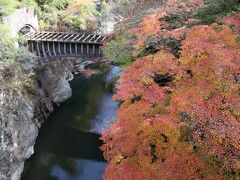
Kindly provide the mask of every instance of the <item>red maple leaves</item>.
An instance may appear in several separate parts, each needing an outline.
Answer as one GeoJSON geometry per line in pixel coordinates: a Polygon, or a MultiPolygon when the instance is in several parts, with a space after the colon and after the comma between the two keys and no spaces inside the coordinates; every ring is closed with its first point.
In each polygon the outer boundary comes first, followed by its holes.
{"type": "Polygon", "coordinates": [[[225,23],[229,25],[234,25],[239,31],[240,29],[240,13],[239,12],[235,14],[236,15],[225,17],[224,19],[225,23]]]}
{"type": "MultiPolygon", "coordinates": [[[[120,78],[117,85],[117,91],[113,98],[123,102],[118,112],[116,122],[102,137],[105,143],[102,147],[105,157],[110,163],[105,174],[105,179],[222,179],[227,173],[232,175],[240,173],[240,98],[239,94],[240,84],[240,68],[239,64],[240,46],[237,34],[227,26],[214,24],[210,26],[196,26],[189,30],[184,30],[185,38],[182,42],[179,60],[167,50],[161,50],[154,54],[137,59],[125,72],[120,78]]],[[[152,23],[149,27],[145,26],[148,18],[146,18],[139,28],[132,31],[137,34],[139,42],[137,42],[138,47],[144,45],[144,36],[154,36],[160,33],[165,33],[160,29],[163,25],[160,21],[152,23]]],[[[173,36],[173,31],[166,31],[168,35],[173,36]]],[[[149,19],[153,19],[158,16],[154,15],[149,19]]]]}

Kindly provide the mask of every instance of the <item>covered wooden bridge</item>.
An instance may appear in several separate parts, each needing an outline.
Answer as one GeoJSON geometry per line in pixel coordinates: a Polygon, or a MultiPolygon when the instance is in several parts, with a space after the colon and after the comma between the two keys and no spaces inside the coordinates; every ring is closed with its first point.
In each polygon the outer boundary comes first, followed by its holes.
{"type": "Polygon", "coordinates": [[[97,34],[86,34],[78,33],[58,32],[31,32],[33,33],[28,33],[23,36],[27,39],[27,47],[30,51],[34,53],[41,59],[42,58],[61,57],[67,56],[68,57],[93,57],[100,56],[102,55],[101,48],[104,42],[109,40],[110,36],[103,35],[97,34]]]}

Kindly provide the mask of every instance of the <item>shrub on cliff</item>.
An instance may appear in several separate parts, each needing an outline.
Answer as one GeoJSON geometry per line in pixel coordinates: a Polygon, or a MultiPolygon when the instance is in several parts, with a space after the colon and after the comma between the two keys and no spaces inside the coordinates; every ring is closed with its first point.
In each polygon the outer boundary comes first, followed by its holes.
{"type": "Polygon", "coordinates": [[[4,17],[2,16],[10,15],[15,9],[19,3],[18,1],[12,0],[1,0],[0,3],[0,18],[4,17]]]}
{"type": "Polygon", "coordinates": [[[9,29],[5,26],[1,24],[0,25],[0,80],[3,84],[3,82],[7,83],[11,83],[11,81],[6,81],[5,79],[15,78],[15,83],[17,83],[18,79],[20,83],[21,79],[22,79],[26,78],[31,71],[32,62],[34,59],[34,55],[28,51],[23,48],[18,48],[15,43],[17,42],[17,39],[13,38],[9,33],[9,29]]]}
{"type": "Polygon", "coordinates": [[[118,35],[118,36],[106,44],[103,50],[104,55],[110,60],[114,63],[120,65],[125,66],[130,64],[135,59],[133,55],[134,47],[133,48],[133,43],[136,37],[131,34],[127,33],[124,34],[118,35]]]}
{"type": "Polygon", "coordinates": [[[210,24],[216,22],[217,18],[220,16],[225,16],[234,12],[239,11],[240,7],[240,1],[238,0],[206,0],[205,3],[206,7],[202,9],[197,13],[196,17],[200,19],[202,24],[210,24]]]}
{"type": "Polygon", "coordinates": [[[232,27],[233,26],[238,30],[240,31],[240,12],[237,12],[237,13],[230,16],[224,17],[223,20],[225,23],[232,27]]]}
{"type": "Polygon", "coordinates": [[[10,29],[8,27],[2,24],[0,24],[0,57],[0,66],[8,66],[13,64],[14,63],[17,49],[14,43],[14,38],[11,38],[10,33],[9,35],[10,29]]]}
{"type": "Polygon", "coordinates": [[[39,1],[35,0],[18,0],[20,1],[19,6],[24,7],[35,7],[39,16],[39,23],[41,28],[43,29],[47,29],[52,28],[57,31],[58,31],[64,27],[65,29],[66,30],[70,28],[76,30],[82,30],[87,28],[91,28],[91,26],[95,21],[94,17],[99,15],[101,14],[97,11],[96,2],[94,1],[89,0],[85,1],[77,0],[79,1],[69,0],[43,0],[39,1]]]}
{"type": "Polygon", "coordinates": [[[97,16],[100,16],[100,13],[97,11],[96,6],[96,2],[90,0],[80,1],[81,0],[77,1],[70,0],[69,3],[69,4],[65,10],[61,12],[60,16],[61,16],[63,22],[70,28],[77,30],[83,30],[87,28],[90,28],[94,24],[96,15],[97,16]]]}

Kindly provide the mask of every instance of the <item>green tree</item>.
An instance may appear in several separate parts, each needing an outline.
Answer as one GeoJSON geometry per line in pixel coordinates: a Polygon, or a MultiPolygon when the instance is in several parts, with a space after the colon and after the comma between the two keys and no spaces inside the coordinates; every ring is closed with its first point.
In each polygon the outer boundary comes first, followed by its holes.
{"type": "Polygon", "coordinates": [[[4,16],[10,15],[15,9],[17,6],[18,4],[19,6],[19,2],[15,0],[0,0],[0,18],[4,16]]]}
{"type": "Polygon", "coordinates": [[[197,13],[196,17],[200,19],[201,21],[200,23],[206,24],[210,24],[215,22],[217,17],[227,15],[240,10],[240,1],[238,0],[205,0],[206,7],[201,10],[197,13]]]}
{"type": "Polygon", "coordinates": [[[63,19],[67,24],[70,28],[75,29],[85,29],[89,27],[94,21],[95,20],[95,16],[100,16],[100,13],[97,11],[95,2],[90,0],[80,0],[76,1],[72,1],[70,2],[68,7],[67,8],[62,14],[63,19]]]}
{"type": "Polygon", "coordinates": [[[123,66],[131,64],[131,62],[135,60],[134,56],[132,55],[134,50],[134,47],[132,46],[134,39],[135,41],[135,36],[131,35],[133,34],[123,34],[119,35],[114,39],[110,41],[110,42],[106,44],[103,50],[104,55],[110,60],[115,63],[123,66]]]}

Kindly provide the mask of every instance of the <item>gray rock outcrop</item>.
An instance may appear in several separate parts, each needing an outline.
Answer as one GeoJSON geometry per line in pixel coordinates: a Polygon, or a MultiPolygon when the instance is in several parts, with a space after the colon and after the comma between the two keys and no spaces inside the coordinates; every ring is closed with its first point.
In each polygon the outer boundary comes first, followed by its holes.
{"type": "Polygon", "coordinates": [[[0,109],[0,134],[1,138],[0,157],[0,179],[13,179],[11,180],[19,179],[23,169],[24,161],[32,155],[33,151],[33,146],[38,133],[38,126],[40,126],[34,114],[35,106],[31,99],[23,94],[18,92],[14,90],[6,91],[2,90],[0,100],[1,104],[0,109]]]}

